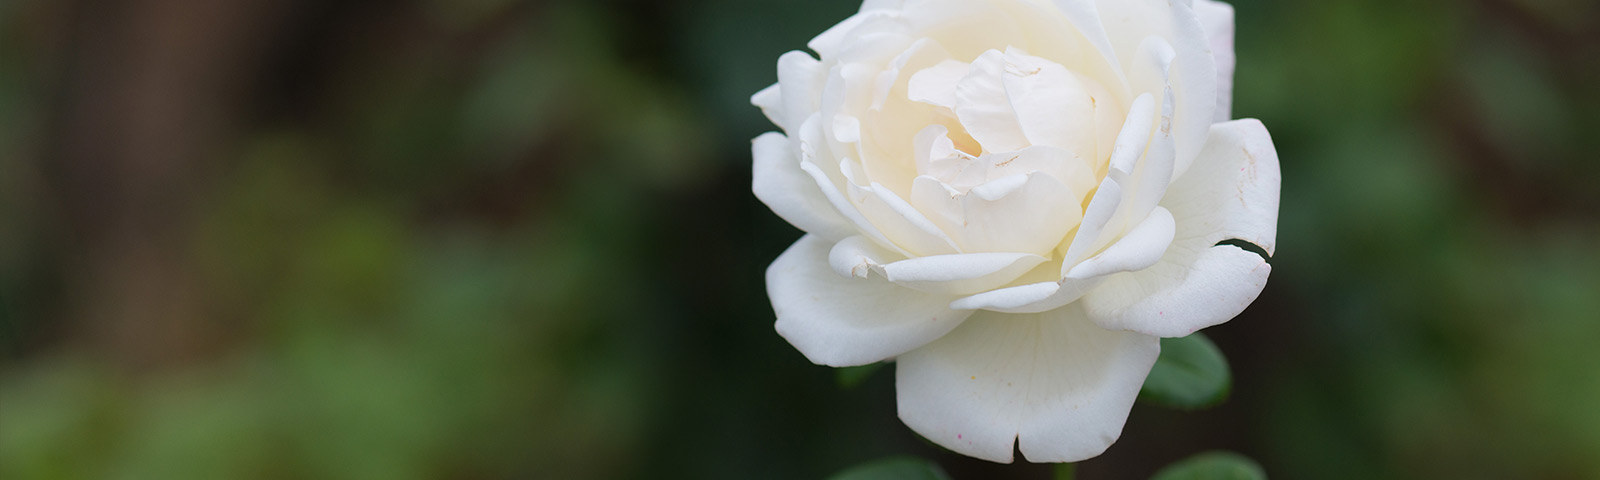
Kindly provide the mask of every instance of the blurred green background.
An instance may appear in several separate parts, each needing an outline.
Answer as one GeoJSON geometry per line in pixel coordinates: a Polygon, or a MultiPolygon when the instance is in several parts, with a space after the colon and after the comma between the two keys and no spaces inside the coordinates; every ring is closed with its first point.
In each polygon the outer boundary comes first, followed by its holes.
{"type": "MultiPolygon", "coordinates": [[[[373,0],[0,0],[0,479],[818,478],[853,464],[901,453],[934,459],[958,478],[1049,478],[1049,467],[968,460],[924,444],[895,419],[892,372],[883,370],[853,389],[840,389],[831,370],[811,365],[774,333],[761,272],[798,235],[749,194],[749,139],[772,128],[747,99],[775,79],[775,59],[855,10],[855,0],[373,0]]],[[[1137,406],[1119,444],[1078,468],[1081,479],[1144,478],[1167,463],[1212,448],[1247,453],[1278,479],[1600,479],[1600,76],[1600,5],[1590,0],[1238,0],[1237,116],[1261,118],[1275,137],[1284,170],[1279,257],[1263,297],[1236,321],[1208,330],[1236,369],[1231,401],[1201,413],[1137,406]]]]}

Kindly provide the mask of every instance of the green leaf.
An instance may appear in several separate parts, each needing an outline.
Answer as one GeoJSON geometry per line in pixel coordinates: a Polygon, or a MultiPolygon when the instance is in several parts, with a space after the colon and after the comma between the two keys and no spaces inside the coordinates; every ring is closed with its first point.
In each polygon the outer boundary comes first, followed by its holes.
{"type": "Polygon", "coordinates": [[[892,457],[852,467],[833,476],[828,480],[949,480],[949,476],[933,462],[915,457],[892,457]]]}
{"type": "Polygon", "coordinates": [[[836,379],[838,386],[842,389],[851,389],[857,387],[873,374],[886,365],[886,363],[881,362],[872,364],[854,367],[846,367],[836,369],[836,379]]]}
{"type": "Polygon", "coordinates": [[[1235,453],[1222,451],[1213,451],[1199,454],[1169,466],[1156,473],[1150,480],[1266,480],[1267,476],[1259,464],[1247,457],[1235,453]]]}
{"type": "Polygon", "coordinates": [[[1188,410],[1208,408],[1224,401],[1231,390],[1231,375],[1226,359],[1217,347],[1204,334],[1196,333],[1187,337],[1161,339],[1161,354],[1144,384],[1139,396],[1139,401],[1168,407],[1188,410]]]}

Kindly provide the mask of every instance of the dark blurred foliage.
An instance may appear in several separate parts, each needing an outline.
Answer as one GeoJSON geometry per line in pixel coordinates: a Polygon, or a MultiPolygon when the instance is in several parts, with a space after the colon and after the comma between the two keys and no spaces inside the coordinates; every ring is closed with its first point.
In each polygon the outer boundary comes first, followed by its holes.
{"type": "MultiPolygon", "coordinates": [[[[816,478],[863,461],[906,453],[936,460],[957,478],[1048,478],[1048,466],[995,466],[941,452],[921,442],[894,417],[892,370],[879,371],[857,388],[839,389],[830,370],[810,365],[773,332],[761,277],[766,264],[799,235],[748,194],[749,139],[771,128],[747,98],[773,80],[776,57],[855,10],[852,0],[332,1],[2,0],[0,16],[0,479],[215,478],[816,478]]],[[[1137,406],[1121,443],[1079,468],[1079,478],[1142,478],[1192,453],[1225,448],[1253,456],[1277,479],[1600,479],[1600,113],[1600,6],[1588,0],[1356,0],[1321,2],[1239,1],[1237,116],[1262,118],[1276,139],[1285,176],[1277,272],[1259,302],[1234,322],[1208,330],[1236,369],[1230,402],[1202,413],[1137,406]]]]}

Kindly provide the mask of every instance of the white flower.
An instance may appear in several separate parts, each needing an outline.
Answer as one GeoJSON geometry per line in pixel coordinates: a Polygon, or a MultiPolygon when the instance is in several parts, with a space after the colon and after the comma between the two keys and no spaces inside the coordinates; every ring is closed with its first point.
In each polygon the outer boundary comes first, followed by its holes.
{"type": "Polygon", "coordinates": [[[1140,387],[1159,353],[1158,337],[1184,336],[1235,317],[1260,294],[1271,268],[1262,257],[1222,241],[1240,240],[1274,251],[1280,178],[1275,148],[1260,121],[1227,121],[1233,67],[1231,6],[1207,0],[925,0],[867,0],[859,12],[808,43],[818,58],[796,50],[778,59],[778,82],[751,99],[784,133],[767,133],[754,140],[754,194],[781,217],[808,233],[772,263],[766,278],[779,333],[814,363],[843,367],[896,359],[899,417],[916,432],[957,453],[1008,463],[1016,446],[1030,462],[1072,462],[1100,455],[1118,437],[1140,387]]]}

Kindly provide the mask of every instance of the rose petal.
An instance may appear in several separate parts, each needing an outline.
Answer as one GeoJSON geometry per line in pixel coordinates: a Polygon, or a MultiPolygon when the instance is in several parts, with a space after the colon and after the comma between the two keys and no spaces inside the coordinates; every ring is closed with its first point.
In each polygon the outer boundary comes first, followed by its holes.
{"type": "MultiPolygon", "coordinates": [[[[924,38],[915,42],[893,59],[885,69],[877,75],[874,85],[874,93],[871,111],[882,111],[892,92],[902,84],[915,84],[915,71],[908,73],[907,69],[919,68],[935,61],[944,62],[949,60],[949,54],[935,40],[924,38]]],[[[908,91],[913,91],[915,87],[908,87],[908,91]]],[[[925,71],[933,67],[920,70],[925,71]]]]}
{"type": "MultiPolygon", "coordinates": [[[[971,188],[987,181],[987,168],[971,156],[956,148],[954,142],[950,139],[947,127],[935,124],[922,129],[913,139],[913,154],[919,176],[927,176],[937,182],[946,182],[957,191],[971,188]]],[[[912,193],[914,206],[916,193],[914,184],[912,193]]]]}
{"type": "Polygon", "coordinates": [[[827,71],[820,62],[804,52],[790,51],[779,57],[777,75],[779,80],[775,99],[768,97],[760,99],[769,105],[760,105],[774,123],[791,135],[795,133],[794,129],[802,125],[805,120],[819,110],[819,101],[826,79],[827,71]]]}
{"type": "Polygon", "coordinates": [[[973,69],[969,63],[952,60],[946,60],[936,65],[924,69],[911,75],[911,83],[906,95],[913,101],[932,105],[952,109],[956,108],[956,84],[973,69]]]}
{"type": "Polygon", "coordinates": [[[815,181],[800,168],[799,160],[793,155],[789,139],[779,132],[769,132],[754,139],[752,143],[753,165],[752,190],[756,197],[781,218],[800,229],[827,239],[836,240],[855,234],[855,229],[828,201],[815,181]]]}
{"type": "Polygon", "coordinates": [[[864,181],[851,160],[845,158],[839,166],[847,178],[846,187],[855,208],[896,246],[913,256],[953,254],[961,252],[950,237],[922,213],[897,195],[879,183],[860,184],[864,181]]]}
{"type": "Polygon", "coordinates": [[[884,266],[885,274],[890,281],[907,287],[934,293],[962,295],[985,291],[1005,285],[1026,273],[1034,267],[1046,261],[1045,257],[1023,253],[972,253],[966,254],[927,256],[893,262],[884,266]]]}
{"type": "MultiPolygon", "coordinates": [[[[823,116],[820,125],[831,151],[840,156],[850,155],[857,150],[855,144],[848,144],[840,140],[848,135],[842,136],[834,130],[840,126],[837,117],[867,110],[872,99],[872,88],[877,70],[874,66],[862,63],[838,64],[830,69],[822,91],[819,106],[819,113],[823,116]]],[[[850,126],[847,120],[843,126],[850,126]]]]}
{"type": "Polygon", "coordinates": [[[1174,164],[1174,138],[1167,127],[1173,107],[1173,98],[1169,88],[1166,92],[1160,116],[1155,118],[1147,113],[1152,105],[1149,94],[1141,95],[1134,103],[1136,110],[1131,112],[1114,149],[1108,173],[1085,215],[1084,225],[1071,243],[1065,256],[1063,276],[1081,260],[1098,252],[1124,236],[1126,232],[1148,217],[1167,190],[1174,164]],[[1159,117],[1161,124],[1152,124],[1159,117]]]}
{"type": "Polygon", "coordinates": [[[1015,445],[1032,462],[1074,462],[1099,455],[1118,438],[1143,382],[1160,352],[1157,338],[1130,332],[1103,330],[1086,319],[1076,308],[1063,308],[1041,314],[1019,315],[979,312],[939,340],[898,357],[896,379],[899,416],[909,427],[934,443],[962,454],[992,461],[1010,463],[1015,445]]]}
{"type": "Polygon", "coordinates": [[[1122,187],[1112,176],[1106,176],[1101,183],[1085,209],[1077,233],[1070,243],[1064,257],[1062,276],[1080,261],[1107,245],[1114,237],[1105,233],[1112,221],[1124,197],[1122,187]]]}
{"type": "Polygon", "coordinates": [[[898,11],[886,9],[873,9],[862,11],[849,17],[820,34],[807,43],[808,47],[824,59],[831,59],[841,51],[848,43],[849,37],[854,30],[870,23],[892,19],[898,16],[898,11]]]}
{"type": "Polygon", "coordinates": [[[776,330],[812,362],[837,367],[869,364],[897,356],[941,337],[966,318],[971,313],[949,309],[950,296],[935,295],[899,286],[885,280],[842,277],[829,268],[830,243],[813,235],[806,235],[776,259],[766,272],[768,293],[777,317],[776,330]]]}
{"type": "Polygon", "coordinates": [[[958,82],[956,90],[956,113],[959,121],[969,134],[979,142],[985,152],[1000,152],[1021,150],[1030,144],[1020,125],[1015,112],[1008,98],[1004,82],[1006,61],[1005,54],[997,50],[989,50],[979,57],[972,63],[970,72],[958,82]]]}
{"type": "Polygon", "coordinates": [[[1142,158],[1153,132],[1157,118],[1157,112],[1153,96],[1149,94],[1141,94],[1132,104],[1115,141],[1108,164],[1108,169],[1130,173],[1136,168],[1138,159],[1142,158]]]}
{"type": "Polygon", "coordinates": [[[1077,280],[1068,278],[1055,281],[1035,283],[998,289],[958,299],[951,303],[951,308],[962,310],[983,310],[997,312],[1022,314],[1046,312],[1060,308],[1080,299],[1088,290],[1099,283],[1100,279],[1077,280]]]}
{"type": "Polygon", "coordinates": [[[990,181],[1009,176],[1030,174],[1043,171],[1075,192],[1085,196],[1094,188],[1096,175],[1093,166],[1083,158],[1068,150],[1046,146],[1034,146],[1015,152],[996,153],[984,156],[980,162],[988,167],[985,179],[990,181]]]}
{"type": "Polygon", "coordinates": [[[904,255],[909,253],[900,250],[875,226],[867,220],[853,205],[818,166],[808,161],[802,161],[801,166],[802,171],[812,177],[813,181],[818,185],[824,196],[837,211],[855,227],[857,231],[873,239],[882,245],[896,249],[897,253],[904,255]]]}
{"type": "Polygon", "coordinates": [[[833,271],[841,276],[865,279],[874,274],[902,286],[932,293],[958,295],[966,295],[995,288],[1015,280],[1048,259],[1035,255],[1011,253],[983,253],[927,256],[908,259],[878,245],[866,237],[855,236],[842,240],[830,250],[828,259],[833,271]]]}
{"type": "Polygon", "coordinates": [[[1017,24],[1025,40],[1011,45],[1024,48],[1033,55],[1065,65],[1069,65],[1075,74],[1104,82],[1110,90],[1106,92],[1109,96],[1097,98],[1101,102],[1121,103],[1128,100],[1121,85],[1121,74],[1113,64],[1069,19],[1060,8],[1048,2],[1019,1],[1012,0],[993,2],[994,6],[1005,11],[1017,24]]]}
{"type": "Polygon", "coordinates": [[[1129,272],[1142,270],[1150,267],[1160,260],[1168,247],[1172,243],[1176,225],[1172,216],[1165,208],[1157,207],[1146,219],[1103,252],[1078,264],[1069,271],[1066,276],[1073,279],[1088,279],[1119,272],[1129,272]]]}
{"type": "Polygon", "coordinates": [[[782,103],[781,87],[779,83],[774,83],[751,96],[751,104],[759,108],[765,117],[776,126],[787,131],[788,127],[788,121],[782,103]]]}
{"type": "Polygon", "coordinates": [[[1118,54],[1105,27],[1097,2],[1090,0],[1055,0],[1054,4],[1065,15],[1068,20],[1099,53],[1111,66],[1117,76],[1118,84],[1125,82],[1124,72],[1118,58],[1118,54]]]}
{"type": "Polygon", "coordinates": [[[1171,125],[1176,151],[1175,176],[1186,170],[1206,139],[1216,106],[1217,78],[1216,64],[1210,53],[1208,40],[1197,15],[1188,3],[1164,0],[1096,0],[1098,11],[1106,21],[1108,38],[1129,77],[1130,84],[1141,88],[1132,94],[1148,93],[1160,96],[1162,84],[1133,79],[1133,69],[1141,46],[1148,37],[1159,37],[1171,45],[1175,53],[1167,82],[1175,92],[1176,106],[1171,125]]]}
{"type": "Polygon", "coordinates": [[[917,4],[902,11],[903,20],[919,35],[937,40],[946,47],[955,59],[974,59],[990,48],[1002,48],[1007,45],[1021,45],[1025,40],[1016,21],[991,2],[966,0],[919,0],[917,4]]]}
{"type": "Polygon", "coordinates": [[[902,8],[905,0],[865,0],[860,10],[862,12],[873,10],[898,10],[902,8]]]}
{"type": "MultiPolygon", "coordinates": [[[[857,146],[863,170],[867,177],[888,187],[903,198],[910,196],[909,189],[915,170],[914,144],[907,140],[929,126],[926,119],[943,116],[935,107],[906,99],[912,73],[948,59],[950,55],[937,42],[930,39],[921,39],[896,56],[874,80],[874,96],[867,112],[861,112],[861,141],[857,146]]],[[[955,126],[952,113],[946,121],[955,126]]]]}
{"type": "Polygon", "coordinates": [[[1055,147],[1075,152],[1087,158],[1095,154],[1095,102],[1090,95],[1090,89],[1078,76],[1060,64],[1022,53],[1014,48],[1008,48],[1005,55],[1008,73],[1002,77],[1007,99],[1022,132],[1031,145],[1055,147]]]}
{"type": "Polygon", "coordinates": [[[1194,0],[1194,9],[1208,38],[1211,52],[1216,64],[1217,76],[1217,103],[1214,121],[1223,122],[1231,119],[1231,105],[1234,73],[1236,62],[1236,55],[1234,47],[1235,25],[1234,21],[1235,13],[1232,5],[1214,0],[1194,0]]]}
{"type": "Polygon", "coordinates": [[[1265,127],[1255,120],[1238,120],[1214,125],[1210,139],[1191,170],[1175,182],[1162,203],[1174,216],[1176,223],[1175,241],[1157,266],[1142,271],[1113,275],[1081,300],[1091,318],[1106,328],[1124,329],[1166,337],[1185,336],[1200,329],[1228,321],[1245,309],[1261,293],[1272,268],[1262,257],[1231,245],[1217,245],[1222,241],[1236,239],[1254,243],[1270,254],[1275,250],[1280,175],[1277,154],[1265,127]]]}
{"type": "Polygon", "coordinates": [[[800,169],[811,178],[828,203],[858,232],[871,238],[903,255],[908,253],[898,249],[877,227],[867,220],[840,188],[844,181],[842,173],[837,171],[836,165],[831,173],[815,162],[831,156],[831,148],[820,125],[822,116],[818,113],[810,116],[801,126],[798,147],[800,157],[800,169]]]}
{"type": "Polygon", "coordinates": [[[835,140],[841,143],[856,143],[860,141],[861,127],[860,121],[856,117],[845,114],[841,114],[833,117],[832,132],[835,140]]]}
{"type": "Polygon", "coordinates": [[[923,176],[914,180],[912,197],[918,209],[933,213],[929,218],[953,239],[963,252],[1007,252],[1049,255],[1071,229],[1077,226],[1082,211],[1080,205],[1082,195],[1045,172],[1003,177],[978,186],[966,193],[954,192],[934,178],[923,176]]]}
{"type": "Polygon", "coordinates": [[[1170,88],[1164,91],[1164,99],[1156,128],[1135,167],[1131,170],[1124,170],[1122,166],[1114,164],[1108,173],[1108,178],[1115,178],[1123,187],[1123,196],[1114,218],[1102,234],[1103,238],[1119,238],[1145,218],[1154,210],[1169,188],[1175,163],[1175,140],[1169,127],[1174,105],[1174,98],[1170,88]]]}
{"type": "Polygon", "coordinates": [[[883,265],[895,261],[901,260],[905,257],[883,247],[866,237],[857,235],[841,240],[830,249],[828,261],[835,273],[843,277],[866,279],[873,273],[883,276],[883,265]]]}
{"type": "Polygon", "coordinates": [[[955,300],[950,307],[957,309],[978,309],[1008,313],[1037,313],[1059,308],[1082,298],[1113,274],[1148,269],[1161,260],[1172,242],[1174,233],[1174,220],[1166,210],[1158,207],[1145,221],[1096,256],[1078,264],[1057,281],[1033,283],[988,291],[955,300]]]}
{"type": "Polygon", "coordinates": [[[1239,239],[1261,246],[1270,255],[1275,251],[1281,178],[1278,157],[1272,138],[1264,125],[1257,119],[1243,119],[1215,124],[1202,159],[1205,168],[1174,183],[1162,203],[1178,219],[1180,239],[1190,235],[1204,235],[1204,242],[1213,243],[1231,239],[1239,239]]]}

